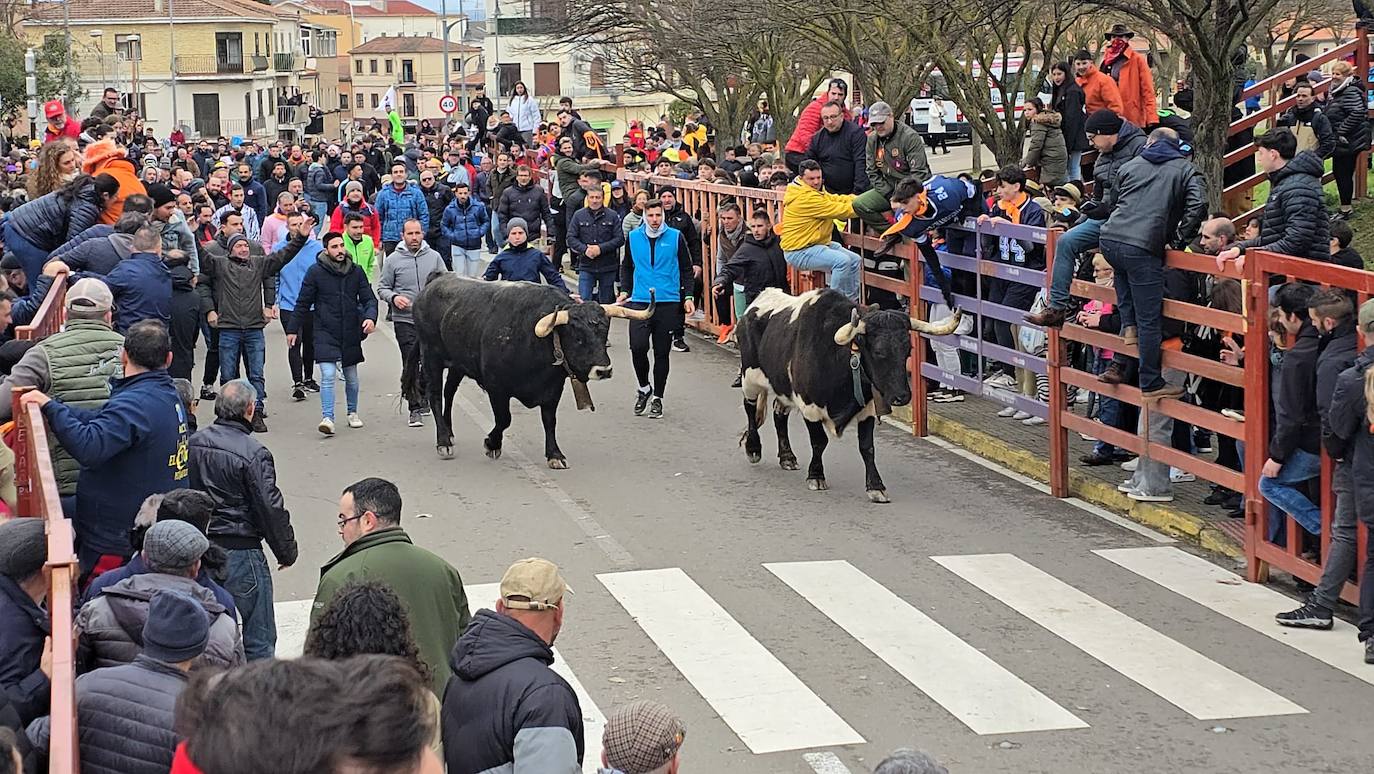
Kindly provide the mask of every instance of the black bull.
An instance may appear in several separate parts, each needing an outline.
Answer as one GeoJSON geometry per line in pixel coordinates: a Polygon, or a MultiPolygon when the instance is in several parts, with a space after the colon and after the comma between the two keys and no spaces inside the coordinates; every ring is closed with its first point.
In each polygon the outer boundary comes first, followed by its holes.
{"type": "Polygon", "coordinates": [[[433,276],[413,303],[417,339],[402,377],[402,392],[411,401],[423,391],[434,410],[437,452],[445,459],[453,457],[452,406],[462,378],[472,378],[488,395],[496,424],[482,442],[489,458],[501,456],[503,431],[511,424],[510,400],[516,399],[528,408],[539,406],[545,434],[545,455],[549,468],[564,469],[568,464],[555,439],[556,414],[566,380],[572,379],[580,408],[591,406],[585,384],[591,380],[610,378],[612,371],[607,345],[610,316],[645,320],[654,310],[633,311],[620,306],[572,302],[565,294],[549,286],[525,282],[487,282],[445,273],[433,276]]]}
{"type": "Polygon", "coordinates": [[[822,458],[831,432],[838,438],[849,424],[858,419],[858,445],[865,467],[867,497],[874,502],[890,502],[875,463],[874,436],[875,418],[911,401],[910,379],[906,367],[912,350],[910,333],[914,330],[935,335],[950,334],[958,324],[958,312],[943,322],[929,323],[909,318],[902,312],[859,307],[839,292],[825,288],[792,297],[777,289],[768,289],[750,305],[736,327],[743,373],[744,408],[748,423],[742,442],[751,463],[758,463],[762,452],[758,429],[762,423],[770,390],[775,396],[774,423],[778,438],[778,462],[785,471],[799,467],[788,436],[788,413],[796,407],[806,421],[813,452],[806,477],[810,490],[827,490],[822,458]]]}

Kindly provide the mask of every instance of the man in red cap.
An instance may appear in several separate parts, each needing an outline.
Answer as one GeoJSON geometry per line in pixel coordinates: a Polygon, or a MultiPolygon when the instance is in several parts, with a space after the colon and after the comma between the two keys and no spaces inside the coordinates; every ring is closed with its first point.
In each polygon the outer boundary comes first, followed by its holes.
{"type": "Polygon", "coordinates": [[[64,138],[70,138],[74,141],[80,136],[80,123],[68,116],[61,100],[50,100],[44,104],[44,110],[47,121],[44,140],[45,143],[64,138]]]}

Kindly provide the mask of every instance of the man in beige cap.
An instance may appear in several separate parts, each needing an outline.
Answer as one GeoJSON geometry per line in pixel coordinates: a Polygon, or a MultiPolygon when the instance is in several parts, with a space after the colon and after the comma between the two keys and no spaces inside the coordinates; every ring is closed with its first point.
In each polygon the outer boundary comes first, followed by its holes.
{"type": "MultiPolygon", "coordinates": [[[[66,322],[63,330],[44,339],[27,351],[0,384],[0,395],[9,396],[13,387],[31,387],[74,406],[96,411],[109,399],[111,377],[120,377],[120,350],[125,337],[112,330],[113,295],[105,283],[92,276],[76,281],[68,290],[65,298],[66,322]]],[[[48,440],[61,498],[74,498],[80,466],[49,432],[48,440]]],[[[0,400],[0,422],[10,420],[12,412],[11,400],[0,400]]],[[[65,271],[66,267],[60,261],[45,265],[45,271],[65,271]]]]}
{"type": "Polygon", "coordinates": [[[678,774],[680,762],[680,750],[686,733],[681,719],[667,706],[654,701],[640,700],[616,708],[607,719],[603,736],[603,767],[599,774],[678,774]]]}
{"type": "Polygon", "coordinates": [[[454,649],[451,661],[453,672],[444,695],[441,720],[445,759],[448,774],[474,774],[491,771],[538,772],[542,774],[576,774],[582,771],[584,734],[580,704],[570,685],[550,668],[554,658],[551,647],[562,627],[567,586],[552,561],[531,557],[512,564],[503,575],[495,611],[479,609],[454,649]]]}

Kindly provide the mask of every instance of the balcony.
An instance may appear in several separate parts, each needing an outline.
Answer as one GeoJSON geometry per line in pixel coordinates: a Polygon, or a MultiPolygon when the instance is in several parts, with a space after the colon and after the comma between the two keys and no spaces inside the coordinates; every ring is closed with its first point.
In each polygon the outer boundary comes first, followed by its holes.
{"type": "Polygon", "coordinates": [[[288,74],[294,72],[299,69],[301,62],[299,55],[293,52],[278,52],[273,54],[273,68],[280,74],[288,74]]]}
{"type": "Polygon", "coordinates": [[[241,75],[247,72],[244,59],[240,58],[226,58],[213,54],[196,54],[194,55],[179,55],[175,57],[176,68],[179,75],[241,75]]]}
{"type": "Polygon", "coordinates": [[[250,133],[254,136],[259,136],[265,134],[267,130],[267,120],[265,116],[254,118],[249,122],[250,133]]]}
{"type": "Polygon", "coordinates": [[[309,107],[300,105],[277,105],[277,123],[281,126],[298,126],[306,124],[310,122],[309,107]]]}

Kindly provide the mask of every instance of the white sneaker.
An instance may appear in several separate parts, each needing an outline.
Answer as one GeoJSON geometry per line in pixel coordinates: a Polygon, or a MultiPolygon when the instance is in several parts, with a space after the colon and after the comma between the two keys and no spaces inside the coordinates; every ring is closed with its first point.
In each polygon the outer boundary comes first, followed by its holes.
{"type": "Polygon", "coordinates": [[[1021,421],[1023,425],[1032,426],[1042,425],[1047,423],[1047,420],[1038,416],[1032,416],[1021,421]]]}
{"type": "Polygon", "coordinates": [[[1133,472],[1137,470],[1139,458],[1137,457],[1121,464],[1121,470],[1128,472],[1133,472]]]}
{"type": "Polygon", "coordinates": [[[1004,373],[998,373],[984,379],[983,384],[994,387],[1009,387],[1013,386],[1017,383],[1014,378],[1004,373]]]}
{"type": "Polygon", "coordinates": [[[1171,502],[1175,499],[1172,494],[1152,495],[1143,493],[1137,490],[1126,493],[1130,499],[1140,502],[1171,502]]]}
{"type": "Polygon", "coordinates": [[[332,419],[328,417],[322,417],[322,418],[317,428],[319,432],[327,436],[332,436],[335,431],[335,425],[332,419]]]}
{"type": "Polygon", "coordinates": [[[1028,419],[1032,417],[1032,415],[1024,411],[1018,410],[1013,413],[1011,418],[1018,421],[1022,421],[1028,419]]]}
{"type": "Polygon", "coordinates": [[[347,423],[350,428],[363,428],[364,423],[357,413],[350,413],[347,418],[347,423]]]}
{"type": "Polygon", "coordinates": [[[1183,483],[1196,481],[1196,475],[1171,466],[1170,473],[1170,480],[1174,483],[1183,483]]]}
{"type": "Polygon", "coordinates": [[[1008,406],[997,412],[997,417],[1008,418],[1012,417],[1018,412],[1014,407],[1008,406]]]}
{"type": "Polygon", "coordinates": [[[1085,441],[1094,442],[1100,440],[1096,438],[1084,433],[1079,433],[1081,439],[1085,441]]]}
{"type": "Polygon", "coordinates": [[[1118,492],[1128,493],[1136,491],[1136,486],[1133,478],[1131,479],[1126,479],[1116,487],[1118,492]]]}

